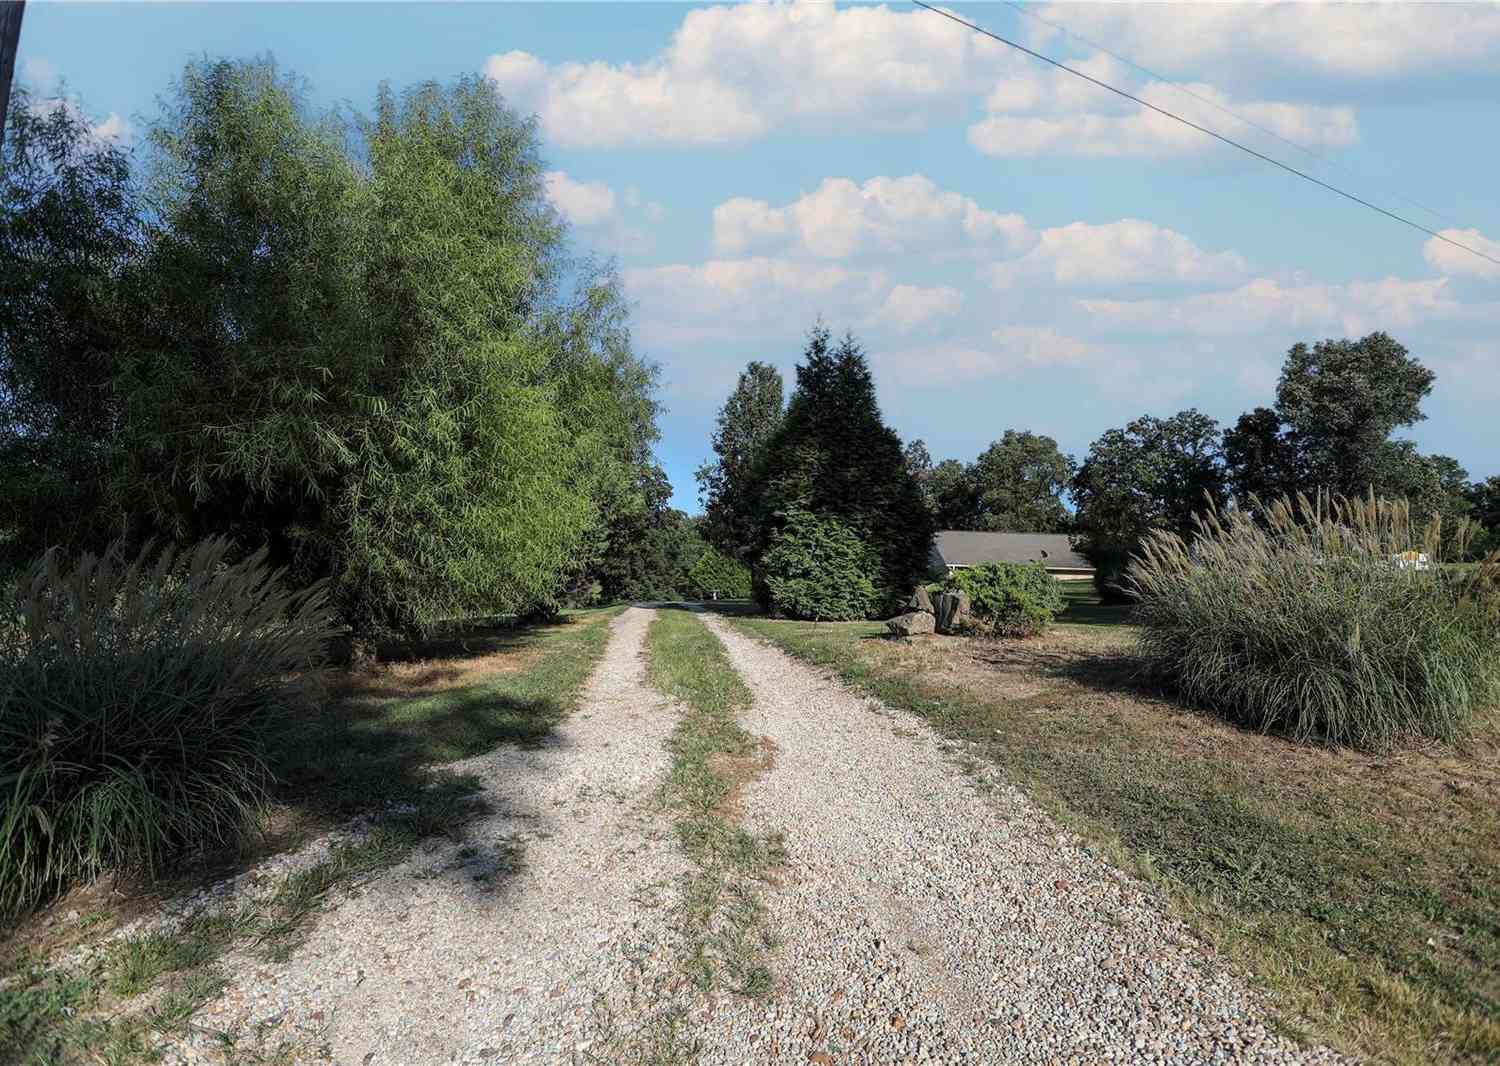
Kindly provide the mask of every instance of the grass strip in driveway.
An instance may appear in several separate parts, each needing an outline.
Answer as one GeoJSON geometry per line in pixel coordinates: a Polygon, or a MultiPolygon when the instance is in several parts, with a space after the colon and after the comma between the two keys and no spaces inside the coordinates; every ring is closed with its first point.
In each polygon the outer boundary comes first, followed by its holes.
{"type": "Polygon", "coordinates": [[[1039,641],[993,642],[940,638],[908,643],[883,639],[881,623],[811,624],[742,617],[732,623],[804,660],[830,669],[859,691],[920,715],[977,761],[994,763],[1035,801],[1109,859],[1155,884],[1173,909],[1240,972],[1271,993],[1286,1029],[1369,1059],[1399,1063],[1500,1063],[1500,731],[1492,720],[1462,749],[1429,748],[1379,756],[1303,745],[1242,730],[1139,689],[1132,680],[1128,649],[1108,622],[1101,636],[1082,624],[1039,641]]]}
{"type": "Polygon", "coordinates": [[[732,666],[721,642],[689,610],[666,608],[659,611],[647,634],[648,674],[654,686],[683,705],[684,715],[668,742],[672,761],[662,792],[664,803],[677,814],[676,835],[694,868],[685,885],[682,909],[688,976],[705,992],[722,987],[753,997],[769,993],[774,981],[763,952],[773,945],[756,885],[783,859],[780,835],[756,836],[739,824],[735,795],[741,785],[768,767],[773,756],[767,741],[755,738],[738,724],[737,715],[752,704],[749,690],[732,666]]]}
{"type": "MultiPolygon", "coordinates": [[[[573,613],[558,624],[530,627],[493,627],[443,644],[390,648],[391,660],[364,674],[334,678],[326,713],[299,723],[285,738],[275,765],[281,782],[276,822],[283,847],[358,814],[383,812],[370,832],[358,841],[334,847],[323,861],[282,878],[275,888],[225,913],[199,913],[177,928],[117,940],[83,967],[49,968],[47,938],[13,937],[0,960],[0,1062],[33,1066],[157,1062],[160,1039],[182,1037],[195,1010],[218,995],[223,983],[219,960],[230,948],[246,948],[274,963],[293,953],[318,912],[350,886],[400,861],[422,840],[435,836],[459,837],[476,808],[476,781],[441,767],[505,744],[537,745],[578,705],[584,684],[608,643],[617,609],[573,613]]],[[[280,1061],[293,1053],[291,1048],[263,1046],[222,1033],[225,1062],[280,1061]]],[[[116,917],[102,912],[79,916],[93,940],[107,933],[116,917]]],[[[214,866],[217,876],[232,876],[246,863],[214,866]]],[[[163,895],[195,887],[186,881],[160,887],[163,895]]],[[[78,903],[67,897],[51,909],[58,915],[78,903]]]]}

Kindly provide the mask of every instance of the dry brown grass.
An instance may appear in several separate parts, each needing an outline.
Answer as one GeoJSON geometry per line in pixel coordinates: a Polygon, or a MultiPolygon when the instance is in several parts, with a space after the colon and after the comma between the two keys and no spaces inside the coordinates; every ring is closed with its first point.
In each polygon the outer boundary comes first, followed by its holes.
{"type": "Polygon", "coordinates": [[[985,700],[1034,701],[1037,715],[1067,714],[1076,719],[1079,710],[1109,717],[1177,756],[1199,760],[1232,760],[1266,782],[1323,792],[1353,789],[1368,793],[1390,818],[1403,822],[1445,816],[1454,805],[1500,809],[1500,716],[1492,715],[1468,738],[1457,745],[1427,744],[1386,753],[1366,753],[1354,749],[1295,743],[1281,737],[1249,731],[1177,704],[1163,694],[1152,692],[1137,680],[1126,642],[1079,630],[1058,630],[1044,637],[1014,641],[986,641],[940,636],[914,642],[872,641],[863,650],[887,667],[935,678],[985,700]]]}
{"type": "Polygon", "coordinates": [[[777,752],[777,746],[771,737],[759,736],[752,751],[745,753],[714,752],[707,757],[707,768],[727,787],[724,796],[714,807],[714,814],[737,821],[743,816],[742,795],[746,786],[773,768],[777,752]]]}
{"type": "Polygon", "coordinates": [[[482,683],[493,676],[522,672],[533,666],[541,652],[534,647],[494,651],[454,658],[383,662],[355,671],[339,671],[331,675],[331,682],[341,694],[378,699],[400,699],[424,696],[447,690],[482,683]]]}

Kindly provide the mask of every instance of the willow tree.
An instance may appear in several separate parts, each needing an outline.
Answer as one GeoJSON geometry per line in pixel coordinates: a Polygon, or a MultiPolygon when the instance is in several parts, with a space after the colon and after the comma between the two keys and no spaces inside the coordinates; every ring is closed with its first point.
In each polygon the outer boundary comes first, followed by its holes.
{"type": "Polygon", "coordinates": [[[111,370],[111,504],[135,533],[186,540],[212,533],[231,535],[247,547],[265,545],[303,577],[329,577],[346,618],[360,628],[420,627],[457,614],[513,611],[549,599],[607,518],[655,434],[654,375],[631,352],[618,288],[607,274],[583,272],[569,259],[564,225],[545,200],[536,128],[506,108],[480,77],[380,94],[370,118],[314,115],[300,82],[261,61],[201,61],[186,68],[149,135],[149,224],[144,251],[117,286],[135,313],[111,370]]]}
{"type": "Polygon", "coordinates": [[[50,545],[70,539],[93,547],[120,532],[99,492],[113,461],[111,430],[119,415],[111,390],[124,340],[139,311],[122,297],[121,282],[141,252],[140,203],[127,152],[117,143],[94,137],[82,112],[59,101],[43,101],[19,87],[11,100],[8,133],[0,160],[0,573],[28,561],[50,545]]]}

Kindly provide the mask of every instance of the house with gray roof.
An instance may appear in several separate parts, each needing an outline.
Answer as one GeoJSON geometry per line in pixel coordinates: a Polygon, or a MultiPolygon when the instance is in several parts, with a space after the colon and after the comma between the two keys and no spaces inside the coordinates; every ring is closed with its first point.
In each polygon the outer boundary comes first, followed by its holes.
{"type": "Polygon", "coordinates": [[[953,570],[990,562],[1040,562],[1055,577],[1061,580],[1084,580],[1093,578],[1095,567],[1074,550],[1068,535],[944,530],[935,535],[931,558],[933,575],[938,577],[953,570]]]}

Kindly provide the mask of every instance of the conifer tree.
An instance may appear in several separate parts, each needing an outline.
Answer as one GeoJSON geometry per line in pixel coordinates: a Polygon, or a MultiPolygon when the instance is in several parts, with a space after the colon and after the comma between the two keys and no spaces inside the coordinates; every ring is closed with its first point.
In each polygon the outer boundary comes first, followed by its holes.
{"type": "Polygon", "coordinates": [[[712,440],[716,460],[697,469],[696,474],[705,508],[705,536],[716,548],[737,559],[745,559],[754,546],[755,524],[749,496],[755,468],[767,444],[781,426],[784,404],[784,386],[781,374],[768,364],[753,360],[740,375],[735,389],[720,410],[712,440]]]}
{"type": "Polygon", "coordinates": [[[928,566],[933,534],[932,518],[906,462],[900,437],[883,422],[866,356],[851,334],[834,346],[828,330],[819,324],[811,333],[797,376],[797,385],[780,429],[770,441],[756,471],[754,493],[758,555],[765,552],[789,515],[799,511],[837,520],[858,534],[871,551],[876,571],[870,575],[877,590],[876,610],[887,610],[919,580],[928,566]]]}

